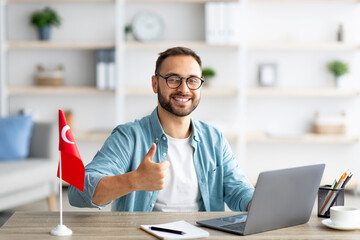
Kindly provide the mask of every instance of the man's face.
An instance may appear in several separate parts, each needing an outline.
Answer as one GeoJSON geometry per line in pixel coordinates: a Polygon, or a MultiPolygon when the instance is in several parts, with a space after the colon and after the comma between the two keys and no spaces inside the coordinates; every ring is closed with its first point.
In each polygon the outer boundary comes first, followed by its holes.
{"type": "MultiPolygon", "coordinates": [[[[154,75],[153,77],[153,88],[154,92],[158,94],[158,100],[161,107],[170,113],[180,117],[186,116],[190,114],[198,105],[200,100],[201,94],[200,88],[196,90],[190,90],[187,86],[185,79],[177,89],[172,89],[167,86],[166,80],[159,76],[157,79],[154,75]]],[[[159,74],[165,77],[175,74],[180,76],[186,78],[190,76],[194,76],[201,77],[201,69],[198,63],[193,57],[189,56],[172,56],[165,59],[162,64],[160,69],[159,74]]]]}

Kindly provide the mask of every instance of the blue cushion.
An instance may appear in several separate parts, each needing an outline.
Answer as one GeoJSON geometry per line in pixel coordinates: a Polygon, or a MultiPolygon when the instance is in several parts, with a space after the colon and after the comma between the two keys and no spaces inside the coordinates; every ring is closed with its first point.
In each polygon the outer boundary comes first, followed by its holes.
{"type": "Polygon", "coordinates": [[[33,122],[31,116],[15,116],[11,117],[0,118],[0,160],[10,160],[23,159],[27,157],[29,153],[30,143],[31,138],[32,134],[33,122]]]}

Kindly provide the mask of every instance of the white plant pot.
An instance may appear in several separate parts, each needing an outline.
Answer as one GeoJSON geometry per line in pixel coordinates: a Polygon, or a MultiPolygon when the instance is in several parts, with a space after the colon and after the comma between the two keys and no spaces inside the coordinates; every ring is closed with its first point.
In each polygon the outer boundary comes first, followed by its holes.
{"type": "Polygon", "coordinates": [[[344,85],[345,80],[344,76],[339,76],[341,77],[335,77],[335,84],[336,88],[344,88],[345,83],[344,85]]]}

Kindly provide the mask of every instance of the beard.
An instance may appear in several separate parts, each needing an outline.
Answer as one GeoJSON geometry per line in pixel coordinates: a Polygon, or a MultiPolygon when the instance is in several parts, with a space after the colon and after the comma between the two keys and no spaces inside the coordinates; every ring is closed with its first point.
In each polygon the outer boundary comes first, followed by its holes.
{"type": "Polygon", "coordinates": [[[162,94],[160,89],[158,86],[158,100],[160,104],[161,107],[170,113],[171,113],[176,116],[180,117],[184,117],[187,116],[193,112],[197,107],[201,99],[195,100],[189,95],[185,95],[180,93],[175,93],[170,95],[168,100],[163,94],[162,94]],[[185,106],[181,106],[175,107],[174,104],[171,103],[171,100],[174,95],[189,97],[191,97],[191,104],[190,108],[186,109],[188,108],[185,106]]]}

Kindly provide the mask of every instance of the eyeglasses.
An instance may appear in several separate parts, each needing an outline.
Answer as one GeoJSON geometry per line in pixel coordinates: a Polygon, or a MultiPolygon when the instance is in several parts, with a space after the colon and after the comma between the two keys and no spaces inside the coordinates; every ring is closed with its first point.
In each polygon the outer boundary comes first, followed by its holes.
{"type": "Polygon", "coordinates": [[[166,77],[163,76],[158,73],[155,73],[155,76],[159,76],[164,79],[165,79],[167,84],[169,88],[174,89],[179,88],[183,81],[181,80],[184,79],[186,80],[187,87],[192,90],[196,90],[200,88],[202,85],[205,79],[194,76],[191,76],[187,78],[178,76],[179,75],[170,75],[166,77]]]}

